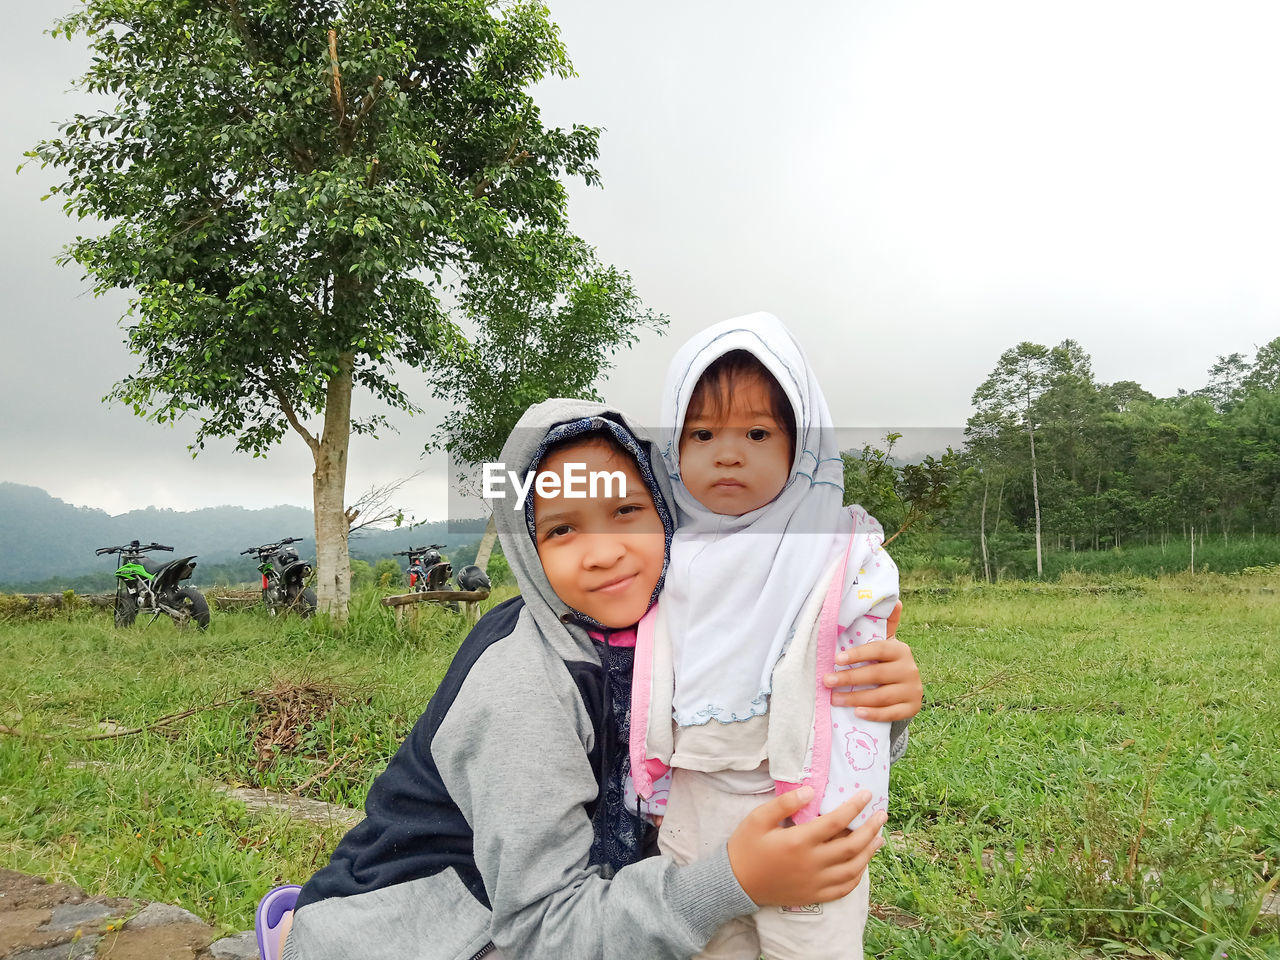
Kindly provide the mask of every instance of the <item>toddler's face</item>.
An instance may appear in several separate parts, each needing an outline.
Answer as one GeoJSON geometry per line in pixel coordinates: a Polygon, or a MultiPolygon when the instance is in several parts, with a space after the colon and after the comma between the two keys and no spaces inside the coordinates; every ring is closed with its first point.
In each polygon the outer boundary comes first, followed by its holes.
{"type": "Polygon", "coordinates": [[[551,472],[564,478],[566,464],[574,464],[579,476],[602,472],[621,472],[625,480],[625,497],[616,482],[607,491],[603,482],[586,498],[534,495],[534,522],[538,555],[553,590],[566,604],[606,626],[618,629],[635,624],[645,613],[662,572],[665,552],[664,527],[647,487],[632,459],[601,440],[588,440],[553,451],[539,464],[538,473],[551,472]]]}
{"type": "Polygon", "coordinates": [[[733,383],[727,410],[718,418],[703,410],[688,417],[683,425],[680,440],[680,477],[686,488],[704,506],[718,514],[740,516],[768,504],[782,491],[790,475],[793,454],[791,439],[773,411],[768,387],[760,376],[743,376],[733,383]]]}

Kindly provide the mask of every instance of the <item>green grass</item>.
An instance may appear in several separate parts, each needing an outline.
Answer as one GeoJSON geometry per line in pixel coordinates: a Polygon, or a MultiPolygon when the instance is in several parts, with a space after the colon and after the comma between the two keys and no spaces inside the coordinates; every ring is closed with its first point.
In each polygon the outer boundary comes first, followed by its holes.
{"type": "MultiPolygon", "coordinates": [[[[1170,538],[1164,546],[1135,539],[1117,548],[1064,550],[1047,543],[1043,552],[1043,580],[1052,581],[1080,574],[1093,578],[1108,577],[1159,577],[1191,570],[1191,546],[1186,538],[1170,538]]],[[[907,537],[893,555],[904,573],[934,580],[982,578],[983,568],[976,543],[927,536],[917,541],[907,537]]],[[[1235,574],[1255,567],[1280,566],[1280,537],[1271,534],[1253,535],[1234,535],[1225,543],[1221,536],[1198,537],[1194,559],[1195,573],[1235,574]]],[[[1035,549],[1030,546],[1004,548],[992,551],[991,566],[994,580],[1036,577],[1035,549]]]]}
{"type": "MultiPolygon", "coordinates": [[[[1109,956],[1280,958],[1280,934],[1256,910],[1280,860],[1280,574],[1260,570],[1250,575],[1113,581],[1100,592],[1080,575],[1050,587],[1016,582],[909,594],[901,635],[913,644],[926,684],[926,709],[914,723],[908,756],[893,772],[892,843],[872,862],[872,900],[898,920],[868,927],[868,955],[908,958],[1047,958],[1109,956]]],[[[177,901],[229,930],[247,928],[256,899],[276,882],[303,879],[326,860],[339,832],[247,810],[213,790],[212,783],[257,784],[355,806],[424,707],[465,631],[463,618],[435,608],[400,633],[372,595],[360,596],[347,630],[250,613],[216,615],[211,631],[177,630],[168,621],[116,632],[107,617],[83,612],[40,622],[0,621],[0,721],[25,735],[0,737],[0,865],[73,881],[93,892],[177,901]],[[181,710],[233,700],[146,734],[86,743],[102,719],[133,728],[181,710]]]]}

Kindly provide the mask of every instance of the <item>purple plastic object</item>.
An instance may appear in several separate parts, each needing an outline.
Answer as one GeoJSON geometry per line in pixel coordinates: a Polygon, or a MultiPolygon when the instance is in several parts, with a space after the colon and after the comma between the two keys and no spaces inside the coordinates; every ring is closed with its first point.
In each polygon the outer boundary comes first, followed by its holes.
{"type": "Polygon", "coordinates": [[[274,888],[265,895],[259,903],[255,916],[255,930],[259,953],[261,960],[279,960],[280,952],[278,928],[285,914],[294,909],[301,887],[295,883],[274,888]]]}

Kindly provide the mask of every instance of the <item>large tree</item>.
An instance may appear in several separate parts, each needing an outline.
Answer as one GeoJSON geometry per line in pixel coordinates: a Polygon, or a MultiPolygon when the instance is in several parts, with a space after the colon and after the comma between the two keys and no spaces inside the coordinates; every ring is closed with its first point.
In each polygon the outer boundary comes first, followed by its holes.
{"type": "Polygon", "coordinates": [[[109,109],[75,117],[29,154],[66,175],[53,189],[69,213],[107,223],[105,234],[77,238],[64,255],[84,267],[98,290],[132,290],[126,331],[140,368],[110,394],[159,423],[197,415],[194,450],[213,437],[234,437],[238,449],[261,456],[292,428],[314,455],[314,504],[321,605],[342,618],[349,595],[347,535],[351,521],[344,497],[350,435],[375,430],[383,418],[352,419],[352,391],[363,388],[392,408],[415,410],[396,370],[425,367],[464,349],[439,297],[456,276],[479,278],[520,264],[510,251],[565,229],[565,174],[596,182],[597,129],[546,129],[528,88],[545,76],[570,76],[572,66],[542,4],[442,0],[88,0],[53,31],[88,38],[94,59],[80,86],[111,99],[109,109]]]}
{"type": "MultiPolygon", "coordinates": [[[[599,400],[596,384],[611,367],[614,354],[634,343],[643,329],[662,330],[667,319],[643,307],[626,272],[601,264],[590,247],[573,236],[537,234],[503,252],[517,263],[468,279],[459,305],[473,332],[459,352],[432,375],[435,395],[450,402],[451,410],[430,445],[450,452],[455,481],[472,488],[479,465],[496,460],[512,428],[528,406],[554,396],[599,400]]],[[[477,553],[476,564],[485,568],[497,533],[491,515],[477,553]]]]}
{"type": "Polygon", "coordinates": [[[1039,344],[1023,342],[1003,353],[993,371],[974,393],[972,401],[976,409],[966,429],[970,436],[1007,435],[1014,431],[1024,431],[1028,442],[1029,467],[1033,499],[1037,576],[1043,576],[1042,520],[1036,446],[1036,432],[1039,422],[1040,398],[1062,377],[1082,378],[1092,377],[1087,356],[1074,341],[1068,340],[1052,349],[1039,344]]]}

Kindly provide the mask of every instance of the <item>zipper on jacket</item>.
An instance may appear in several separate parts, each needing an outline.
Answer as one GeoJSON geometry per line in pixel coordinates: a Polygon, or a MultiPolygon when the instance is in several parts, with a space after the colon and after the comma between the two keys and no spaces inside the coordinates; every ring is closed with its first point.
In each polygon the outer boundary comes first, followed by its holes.
{"type": "Polygon", "coordinates": [[[479,960],[493,953],[496,949],[496,948],[493,942],[489,942],[470,958],[470,960],[479,960]]]}

